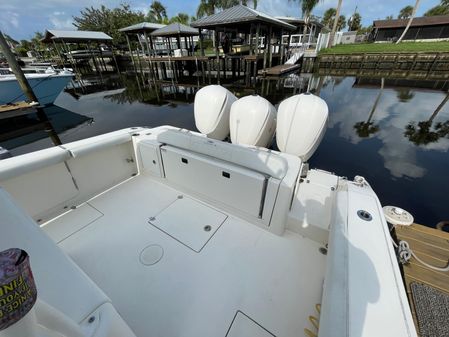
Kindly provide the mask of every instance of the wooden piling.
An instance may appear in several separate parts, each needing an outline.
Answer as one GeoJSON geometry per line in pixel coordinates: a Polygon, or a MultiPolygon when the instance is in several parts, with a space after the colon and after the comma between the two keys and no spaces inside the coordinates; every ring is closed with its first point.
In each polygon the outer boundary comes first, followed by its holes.
{"type": "MultiPolygon", "coordinates": [[[[10,49],[4,37],[2,32],[0,30],[0,48],[7,60],[10,67],[15,75],[20,87],[31,102],[39,102],[31,87],[22,70],[10,49]]],[[[60,139],[49,120],[44,111],[42,107],[36,106],[38,119],[45,124],[45,129],[52,141],[54,145],[58,146],[62,144],[60,139]]]]}

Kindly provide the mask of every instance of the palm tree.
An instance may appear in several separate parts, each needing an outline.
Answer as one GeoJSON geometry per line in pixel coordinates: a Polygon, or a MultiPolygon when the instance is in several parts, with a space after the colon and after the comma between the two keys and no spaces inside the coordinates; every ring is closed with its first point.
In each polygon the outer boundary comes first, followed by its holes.
{"type": "Polygon", "coordinates": [[[339,0],[338,3],[336,13],[332,30],[330,34],[330,35],[328,43],[327,48],[331,48],[333,45],[333,43],[337,26],[339,20],[342,3],[342,0],[339,0]]]}
{"type": "Polygon", "coordinates": [[[218,4],[218,0],[201,0],[196,13],[197,18],[202,18],[200,17],[208,16],[214,14],[218,4]]]}
{"type": "Polygon", "coordinates": [[[189,23],[190,18],[188,14],[184,13],[178,13],[178,15],[173,17],[169,20],[170,23],[177,22],[183,24],[188,25],[189,23]]]}
{"type": "Polygon", "coordinates": [[[301,6],[302,18],[303,16],[304,21],[303,40],[306,35],[309,22],[311,14],[313,10],[319,2],[321,0],[288,0],[294,2],[298,1],[298,2],[301,6]]]}
{"type": "Polygon", "coordinates": [[[399,44],[405,36],[412,22],[418,7],[419,3],[420,0],[416,0],[415,7],[414,5],[413,10],[411,14],[408,22],[407,25],[404,30],[402,34],[397,41],[396,44],[399,44]]]}
{"type": "Polygon", "coordinates": [[[150,7],[150,9],[148,15],[150,21],[154,21],[160,23],[167,19],[167,14],[165,6],[160,2],[158,1],[153,1],[150,7]]]}
{"type": "Polygon", "coordinates": [[[370,135],[375,133],[379,131],[379,127],[376,125],[371,121],[380,99],[383,92],[384,86],[384,78],[382,78],[381,81],[381,85],[380,90],[377,96],[368,118],[366,121],[357,122],[354,126],[359,137],[364,138],[369,137],[370,135]]]}
{"type": "Polygon", "coordinates": [[[398,16],[398,19],[406,19],[410,18],[413,12],[413,7],[409,5],[401,9],[398,16]]]}

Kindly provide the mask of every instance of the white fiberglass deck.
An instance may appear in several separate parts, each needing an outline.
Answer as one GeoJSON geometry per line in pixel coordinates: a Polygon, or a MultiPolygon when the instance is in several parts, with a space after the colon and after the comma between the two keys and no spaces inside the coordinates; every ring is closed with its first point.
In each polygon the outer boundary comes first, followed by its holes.
{"type": "Polygon", "coordinates": [[[287,230],[283,236],[278,236],[220,210],[216,210],[144,175],[140,175],[92,199],[82,206],[44,225],[43,229],[56,241],[111,299],[117,310],[138,337],[155,336],[190,336],[199,337],[228,336],[232,337],[269,336],[301,336],[304,328],[312,329],[308,317],[315,314],[315,305],[321,299],[326,257],[319,252],[319,244],[287,230]],[[144,265],[141,261],[141,253],[148,245],[160,245],[163,249],[163,255],[159,262],[152,265],[144,265]],[[176,213],[178,223],[171,223],[172,227],[164,231],[151,224],[165,217],[165,221],[174,222],[176,213]],[[211,229],[206,236],[203,227],[205,216],[210,222],[216,212],[218,221],[211,224],[211,229]],[[181,216],[185,201],[188,205],[181,216]],[[196,206],[200,213],[191,212],[196,206]]]}

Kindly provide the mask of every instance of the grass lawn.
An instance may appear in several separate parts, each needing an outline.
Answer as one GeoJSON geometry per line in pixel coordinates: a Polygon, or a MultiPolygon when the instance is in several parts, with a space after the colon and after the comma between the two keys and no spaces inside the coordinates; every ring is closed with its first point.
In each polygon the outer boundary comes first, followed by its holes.
{"type": "Polygon", "coordinates": [[[444,51],[449,52],[449,41],[445,41],[441,42],[403,42],[399,44],[389,43],[371,43],[349,44],[344,45],[344,44],[337,45],[332,48],[324,49],[320,51],[320,54],[341,54],[364,53],[394,52],[442,52],[444,51]]]}

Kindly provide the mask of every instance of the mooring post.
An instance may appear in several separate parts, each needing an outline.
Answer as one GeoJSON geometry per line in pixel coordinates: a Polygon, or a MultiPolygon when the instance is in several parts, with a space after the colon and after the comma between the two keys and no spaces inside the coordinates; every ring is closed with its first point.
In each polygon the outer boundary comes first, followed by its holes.
{"type": "Polygon", "coordinates": [[[217,68],[217,83],[220,84],[220,66],[219,49],[219,44],[217,27],[216,27],[214,32],[215,40],[215,49],[217,65],[216,70],[217,68]]]}
{"type": "MultiPolygon", "coordinates": [[[[14,55],[11,51],[2,32],[0,30],[0,48],[7,60],[10,67],[15,75],[18,82],[21,88],[30,101],[34,102],[38,102],[38,100],[25,76],[14,55]]],[[[55,146],[56,145],[61,145],[62,143],[54,129],[52,125],[49,121],[42,107],[38,106],[36,109],[38,118],[45,123],[45,129],[55,146]]]]}
{"type": "Polygon", "coordinates": [[[125,35],[128,47],[130,53],[130,57],[132,61],[133,67],[136,74],[137,72],[137,71],[134,59],[132,53],[131,45],[129,39],[128,34],[125,33],[125,35]]]}

